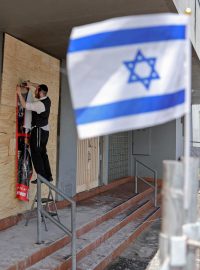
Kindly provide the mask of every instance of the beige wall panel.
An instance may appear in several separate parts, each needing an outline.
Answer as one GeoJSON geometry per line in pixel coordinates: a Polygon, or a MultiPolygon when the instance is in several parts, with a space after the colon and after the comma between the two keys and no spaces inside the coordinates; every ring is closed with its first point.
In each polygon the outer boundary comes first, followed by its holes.
{"type": "MultiPolygon", "coordinates": [[[[16,146],[15,142],[16,128],[16,92],[15,94],[16,85],[20,78],[24,80],[28,79],[34,82],[47,84],[49,89],[49,97],[51,98],[52,104],[50,118],[50,136],[48,146],[49,157],[51,165],[54,182],[54,184],[56,179],[57,149],[57,124],[60,84],[59,86],[60,75],[59,71],[60,65],[60,61],[12,37],[8,35],[5,35],[3,71],[2,80],[2,88],[0,94],[0,197],[6,199],[1,201],[0,208],[0,219],[23,212],[29,209],[36,191],[36,185],[30,185],[29,197],[30,201],[29,203],[19,201],[16,197],[16,146]]],[[[47,189],[43,189],[42,193],[44,196],[47,192],[47,189]]]]}
{"type": "Polygon", "coordinates": [[[77,181],[76,179],[77,187],[77,192],[81,192],[82,191],[87,190],[88,178],[88,140],[80,140],[78,141],[77,152],[77,181]]]}
{"type": "Polygon", "coordinates": [[[48,84],[49,90],[49,96],[56,101],[52,103],[53,111],[52,113],[57,113],[58,109],[59,89],[59,72],[58,72],[60,64],[58,60],[20,41],[18,41],[14,38],[7,35],[5,36],[4,59],[4,65],[6,68],[4,74],[3,72],[2,81],[1,104],[6,105],[15,106],[16,102],[15,91],[16,83],[20,78],[25,80],[26,79],[40,83],[44,83],[48,84]],[[14,52],[11,48],[12,48],[15,47],[14,52]],[[51,60],[46,60],[47,58],[51,58],[51,60]]]}
{"type": "Polygon", "coordinates": [[[90,138],[92,139],[88,139],[88,153],[89,157],[88,170],[89,174],[88,179],[89,177],[88,185],[89,189],[93,188],[97,186],[98,186],[98,182],[99,166],[99,139],[97,138],[90,138]]]}
{"type": "Polygon", "coordinates": [[[15,121],[16,117],[16,108],[14,107],[0,105],[0,119],[4,119],[8,120],[15,121]]]}
{"type": "Polygon", "coordinates": [[[52,174],[54,181],[56,180],[56,176],[57,160],[57,152],[55,147],[51,146],[50,147],[50,143],[49,146],[47,148],[49,159],[51,166],[52,174]]]}
{"type": "Polygon", "coordinates": [[[16,139],[15,138],[11,138],[9,144],[9,156],[16,156],[16,139]]]}
{"type": "Polygon", "coordinates": [[[52,145],[56,146],[57,144],[57,140],[56,142],[55,138],[57,135],[57,127],[58,115],[52,114],[51,113],[49,120],[51,131],[49,135],[49,137],[48,146],[52,145]]]}
{"type": "MultiPolygon", "coordinates": [[[[4,106],[0,105],[0,135],[2,135],[0,138],[0,139],[4,139],[5,142],[5,138],[2,137],[5,135],[7,139],[14,136],[15,134],[15,127],[16,121],[15,123],[16,115],[16,111],[15,107],[8,106],[4,106]]],[[[0,143],[4,143],[4,142],[0,140],[0,143]]]]}
{"type": "Polygon", "coordinates": [[[98,186],[99,161],[99,139],[97,138],[93,138],[91,139],[83,140],[79,140],[78,142],[77,155],[77,192],[79,192],[93,188],[98,186]]]}
{"type": "Polygon", "coordinates": [[[8,136],[15,136],[15,129],[16,131],[15,121],[13,121],[5,119],[0,119],[0,131],[2,134],[6,134],[8,136]]]}
{"type": "MultiPolygon", "coordinates": [[[[33,200],[33,196],[31,193],[30,201],[25,203],[16,199],[14,202],[13,197],[15,197],[16,193],[16,190],[15,183],[7,183],[5,181],[2,187],[5,190],[4,195],[4,203],[6,206],[6,212],[1,206],[0,211],[0,215],[1,219],[7,217],[9,212],[9,216],[14,215],[15,215],[18,213],[20,213],[30,209],[32,200],[33,200]],[[17,209],[17,213],[16,211],[17,209]]],[[[32,192],[34,189],[33,195],[36,192],[35,187],[32,187],[32,192]]]]}
{"type": "MultiPolygon", "coordinates": [[[[11,179],[15,178],[15,165],[16,160],[14,156],[8,156],[8,154],[5,158],[0,161],[0,172],[1,184],[0,182],[1,187],[0,192],[2,192],[1,197],[4,197],[5,190],[2,190],[2,187],[5,182],[5,178],[7,184],[12,183],[12,182],[8,180],[11,179]],[[12,169],[13,167],[14,169],[12,169]]],[[[0,207],[1,209],[1,205],[0,207]]],[[[3,205],[3,202],[2,203],[3,205]]]]}
{"type": "MultiPolygon", "coordinates": [[[[4,162],[5,158],[7,158],[9,154],[9,149],[8,145],[4,144],[1,144],[0,142],[0,151],[1,155],[0,156],[0,160],[3,160],[4,162]]],[[[1,175],[1,170],[0,173],[1,175]]]]}
{"type": "Polygon", "coordinates": [[[5,145],[9,145],[10,140],[6,133],[2,132],[2,134],[0,130],[0,144],[5,145]]]}

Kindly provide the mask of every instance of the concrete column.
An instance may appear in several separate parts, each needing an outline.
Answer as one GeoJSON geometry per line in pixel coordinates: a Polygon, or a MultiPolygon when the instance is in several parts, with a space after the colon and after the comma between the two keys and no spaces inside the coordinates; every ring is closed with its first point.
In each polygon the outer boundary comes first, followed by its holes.
{"type": "MultiPolygon", "coordinates": [[[[74,196],[76,193],[76,176],[77,154],[77,135],[72,106],[71,101],[68,82],[66,73],[61,72],[61,87],[60,104],[59,135],[58,139],[59,143],[58,150],[58,181],[57,185],[66,195],[70,196],[74,196]]],[[[66,61],[62,59],[61,66],[61,70],[65,70],[66,66],[66,61]]],[[[60,199],[62,198],[57,198],[60,199]]]]}
{"type": "Polygon", "coordinates": [[[183,123],[184,119],[182,118],[180,118],[174,121],[176,121],[176,160],[177,160],[183,156],[184,152],[184,127],[183,123]]]}
{"type": "Polygon", "coordinates": [[[101,183],[105,185],[109,184],[108,183],[108,161],[109,145],[109,136],[107,135],[105,136],[103,136],[103,146],[102,153],[103,157],[102,162],[102,172],[101,177],[102,175],[101,183]]]}

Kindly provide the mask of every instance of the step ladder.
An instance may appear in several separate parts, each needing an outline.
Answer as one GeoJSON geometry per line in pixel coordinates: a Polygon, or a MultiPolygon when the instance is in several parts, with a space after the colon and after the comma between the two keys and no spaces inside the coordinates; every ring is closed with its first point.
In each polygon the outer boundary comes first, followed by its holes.
{"type": "MultiPolygon", "coordinates": [[[[42,205],[47,212],[52,216],[56,216],[59,222],[61,222],[60,221],[57,209],[56,202],[51,189],[49,187],[49,192],[47,198],[41,198],[41,201],[42,205]]],[[[25,226],[28,226],[31,215],[34,209],[35,205],[37,205],[37,190],[33,201],[33,202],[31,206],[30,213],[26,215],[26,221],[25,226]]],[[[43,214],[42,217],[42,221],[43,221],[45,226],[45,230],[48,231],[46,222],[46,218],[43,214]]]]}

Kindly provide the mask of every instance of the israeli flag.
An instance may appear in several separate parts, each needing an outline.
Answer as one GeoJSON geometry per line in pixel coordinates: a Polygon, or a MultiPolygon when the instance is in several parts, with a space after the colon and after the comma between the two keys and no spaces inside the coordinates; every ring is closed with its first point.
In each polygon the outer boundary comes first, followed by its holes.
{"type": "Polygon", "coordinates": [[[188,20],[187,16],[174,14],[156,14],[158,15],[132,16],[112,19],[101,22],[74,28],[71,35],[67,58],[67,65],[71,95],[79,137],[82,139],[90,137],[98,136],[127,130],[138,129],[160,124],[179,117],[188,111],[190,99],[189,87],[190,81],[190,68],[189,57],[188,20]]]}

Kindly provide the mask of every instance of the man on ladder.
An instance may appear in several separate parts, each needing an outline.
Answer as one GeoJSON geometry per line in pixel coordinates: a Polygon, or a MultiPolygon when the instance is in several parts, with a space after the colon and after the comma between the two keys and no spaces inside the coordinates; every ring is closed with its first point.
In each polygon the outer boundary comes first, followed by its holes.
{"type": "MultiPolygon", "coordinates": [[[[35,96],[38,100],[30,103],[25,101],[25,100],[21,93],[21,89],[18,84],[16,88],[16,91],[19,97],[22,107],[28,110],[32,111],[32,129],[30,143],[31,154],[32,160],[36,173],[39,174],[49,181],[53,181],[52,175],[46,148],[49,136],[49,126],[48,121],[50,112],[51,102],[50,98],[47,95],[48,91],[48,87],[44,84],[39,84],[28,81],[26,83],[27,87],[31,86],[35,87],[35,96]]],[[[37,182],[37,178],[31,182],[35,185],[37,182]]]]}

